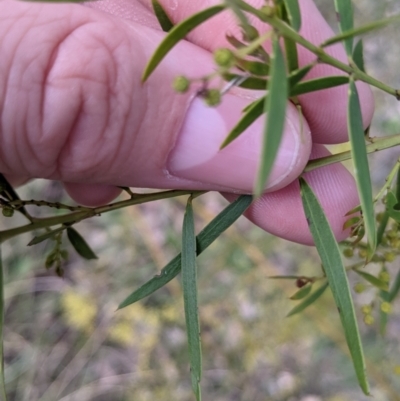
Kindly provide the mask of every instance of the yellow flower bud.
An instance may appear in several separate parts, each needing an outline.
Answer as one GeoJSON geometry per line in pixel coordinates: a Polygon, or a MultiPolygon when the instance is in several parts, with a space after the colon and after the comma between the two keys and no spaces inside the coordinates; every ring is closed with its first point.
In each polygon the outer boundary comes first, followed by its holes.
{"type": "Polygon", "coordinates": [[[364,319],[364,323],[367,325],[372,325],[374,322],[374,317],[372,315],[368,314],[366,315],[365,315],[364,319]]]}
{"type": "Polygon", "coordinates": [[[388,302],[382,302],[380,306],[380,308],[382,312],[387,314],[391,313],[392,309],[392,307],[390,303],[388,302]]]}

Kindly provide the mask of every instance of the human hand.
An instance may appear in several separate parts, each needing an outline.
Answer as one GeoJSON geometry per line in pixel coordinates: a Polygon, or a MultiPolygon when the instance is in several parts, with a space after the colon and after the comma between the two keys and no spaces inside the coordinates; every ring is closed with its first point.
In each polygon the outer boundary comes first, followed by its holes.
{"type": "MultiPolygon", "coordinates": [[[[0,18],[0,106],[2,111],[0,130],[0,171],[16,179],[41,177],[63,181],[68,192],[78,202],[89,204],[109,202],[118,193],[115,186],[220,190],[224,192],[251,192],[257,169],[263,123],[261,119],[236,141],[219,153],[219,146],[253,95],[238,90],[224,97],[222,105],[215,109],[207,107],[191,93],[179,96],[171,88],[171,81],[178,75],[201,77],[214,69],[210,51],[225,45],[225,32],[239,33],[234,19],[228,12],[215,17],[189,35],[189,42],[180,42],[144,86],[139,81],[146,62],[163,36],[151,11],[149,0],[109,0],[90,3],[88,7],[70,4],[35,4],[3,0],[0,18]]],[[[253,222],[273,234],[301,243],[312,243],[302,208],[297,181],[292,182],[302,171],[310,157],[320,157],[328,153],[320,143],[339,143],[347,140],[346,116],[347,86],[301,95],[300,100],[306,121],[301,133],[299,116],[293,105],[288,104],[286,126],[282,143],[269,184],[272,191],[256,201],[246,214],[253,222]]],[[[346,235],[342,231],[344,214],[359,202],[352,176],[340,165],[331,165],[306,174],[325,211],[336,235],[340,240],[346,235]]],[[[317,44],[333,34],[311,0],[300,0],[302,11],[302,35],[317,44]]],[[[175,23],[216,1],[169,1],[161,1],[175,23]]],[[[358,83],[365,127],[369,124],[373,113],[373,102],[369,88],[362,83],[358,83]]],[[[338,71],[329,66],[319,65],[308,74],[309,79],[325,75],[338,75],[338,71]]],[[[329,54],[343,61],[347,59],[341,46],[328,47],[329,54]]],[[[314,55],[299,48],[299,61],[302,66],[313,60],[314,55]]],[[[262,32],[267,28],[254,19],[254,25],[262,32]]],[[[251,4],[260,5],[264,2],[253,0],[251,4]]]]}

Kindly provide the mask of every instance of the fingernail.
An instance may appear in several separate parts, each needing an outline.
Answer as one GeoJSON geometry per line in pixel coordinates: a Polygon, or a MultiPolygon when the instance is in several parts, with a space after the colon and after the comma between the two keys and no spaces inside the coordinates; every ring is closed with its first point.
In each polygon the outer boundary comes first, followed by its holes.
{"type": "MultiPolygon", "coordinates": [[[[207,107],[201,99],[195,98],[191,103],[175,145],[169,156],[167,169],[172,176],[205,184],[217,185],[240,192],[248,193],[252,192],[257,174],[261,152],[264,123],[265,117],[261,116],[241,135],[224,149],[220,150],[221,144],[241,116],[243,108],[248,104],[248,100],[232,95],[225,95],[222,103],[216,108],[207,107]]],[[[302,129],[297,111],[291,103],[287,109],[287,114],[285,127],[280,148],[265,190],[276,190],[292,182],[302,170],[307,162],[311,147],[310,133],[307,125],[304,121],[302,129]]]]}

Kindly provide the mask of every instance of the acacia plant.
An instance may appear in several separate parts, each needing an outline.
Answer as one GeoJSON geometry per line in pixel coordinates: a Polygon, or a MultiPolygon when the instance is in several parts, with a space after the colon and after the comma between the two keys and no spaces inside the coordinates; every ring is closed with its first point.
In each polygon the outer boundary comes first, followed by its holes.
{"type": "MultiPolygon", "coordinates": [[[[357,27],[353,26],[353,6],[351,0],[335,0],[340,33],[318,45],[312,44],[299,33],[301,22],[298,0],[280,0],[266,1],[262,7],[256,8],[241,0],[225,0],[220,4],[201,11],[174,26],[157,0],[153,0],[154,11],[166,36],[149,61],[143,75],[144,83],[156,68],[162,68],[162,61],[169,51],[191,31],[212,17],[227,9],[234,13],[243,33],[242,37],[225,36],[232,47],[219,49],[214,54],[216,69],[207,76],[197,78],[203,87],[198,93],[208,105],[213,106],[221,102],[225,93],[235,86],[260,91],[263,95],[244,109],[235,126],[221,145],[221,149],[227,146],[244,132],[258,117],[265,113],[275,116],[266,120],[261,161],[253,195],[241,195],[195,236],[192,200],[205,192],[196,191],[175,190],[144,194],[133,193],[129,188],[123,188],[129,195],[129,199],[94,208],[53,203],[42,200],[21,200],[4,176],[0,175],[0,206],[4,217],[11,218],[17,211],[28,220],[27,224],[0,232],[0,243],[24,233],[33,232],[29,246],[48,240],[53,241],[54,247],[44,261],[46,268],[54,268],[58,275],[63,275],[63,262],[68,256],[64,242],[65,236],[83,258],[92,259],[97,257],[74,227],[77,222],[115,210],[151,201],[187,195],[188,199],[182,229],[182,251],[156,275],[121,302],[118,308],[124,308],[148,296],[181,273],[193,392],[197,400],[201,399],[200,383],[202,370],[200,332],[197,299],[196,257],[201,253],[244,213],[254,199],[260,196],[270,173],[282,136],[287,100],[293,102],[301,114],[301,107],[297,98],[302,94],[348,84],[348,128],[351,150],[309,161],[303,173],[349,159],[353,162],[360,204],[357,208],[348,211],[348,218],[343,228],[350,229],[350,237],[339,246],[333,234],[321,205],[304,177],[299,177],[301,196],[305,213],[314,242],[321,259],[321,273],[319,277],[294,276],[276,276],[275,279],[293,279],[299,291],[291,298],[300,302],[290,311],[289,316],[299,313],[316,301],[328,288],[332,292],[360,388],[366,394],[370,394],[360,336],[348,279],[348,272],[352,271],[377,289],[377,298],[381,311],[381,331],[385,330],[388,313],[400,290],[400,269],[392,280],[386,268],[386,263],[394,260],[400,254],[400,158],[395,164],[377,194],[373,196],[368,159],[370,153],[400,145],[400,134],[376,137],[363,129],[359,99],[355,82],[362,81],[392,96],[395,102],[400,99],[400,91],[376,79],[365,71],[363,57],[363,44],[359,36],[400,20],[398,15],[357,27]],[[344,74],[308,80],[306,75],[318,63],[329,64],[344,74]],[[53,217],[39,218],[27,212],[26,205],[66,210],[64,214],[57,213],[53,217]],[[328,46],[342,41],[348,57],[347,64],[329,55],[325,50],[328,46]],[[316,56],[316,62],[299,68],[297,56],[297,46],[303,46],[316,56]],[[249,14],[273,28],[265,34],[260,35],[248,19],[249,14]],[[370,261],[380,265],[380,275],[374,275],[367,270],[370,261]],[[262,44],[269,40],[273,47],[269,55],[262,44]],[[345,266],[343,256],[352,258],[352,264],[345,266]],[[216,80],[222,83],[215,86],[216,80]]],[[[3,361],[2,335],[3,319],[3,271],[0,277],[0,357],[3,361]]],[[[194,82],[183,76],[175,78],[173,85],[177,92],[187,91],[194,82]]],[[[6,399],[3,362],[0,366],[1,396],[6,399]]],[[[364,311],[367,324],[373,318],[369,309],[364,311]]],[[[354,290],[362,292],[363,284],[359,283],[354,290]]]]}

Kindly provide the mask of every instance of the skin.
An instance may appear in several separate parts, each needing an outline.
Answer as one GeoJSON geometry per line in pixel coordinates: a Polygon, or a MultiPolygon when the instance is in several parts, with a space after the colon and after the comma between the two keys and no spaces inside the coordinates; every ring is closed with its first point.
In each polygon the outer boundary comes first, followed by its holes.
{"type": "MultiPolygon", "coordinates": [[[[171,81],[178,75],[204,76],[214,69],[211,52],[217,48],[226,45],[225,34],[226,30],[240,37],[233,16],[226,12],[214,18],[190,34],[187,41],[180,43],[167,58],[145,85],[141,85],[140,78],[146,62],[164,35],[151,11],[150,0],[99,1],[84,5],[74,4],[27,3],[7,0],[0,0],[2,12],[0,18],[0,171],[17,184],[32,178],[44,178],[62,181],[70,195],[78,202],[91,205],[108,202],[118,195],[115,185],[140,187],[220,190],[230,200],[236,196],[227,192],[248,192],[241,185],[216,183],[204,175],[201,180],[188,179],[185,174],[172,176],[166,174],[172,155],[179,153],[180,133],[193,104],[193,91],[183,95],[177,94],[171,89],[171,81]]],[[[347,87],[343,86],[301,96],[300,100],[308,128],[301,139],[297,157],[299,161],[280,185],[281,189],[264,195],[247,211],[247,217],[267,231],[295,242],[313,244],[303,212],[297,182],[292,182],[301,172],[308,159],[328,154],[323,145],[347,141],[346,115],[347,87]]],[[[332,165],[309,173],[306,177],[321,202],[337,238],[342,239],[348,234],[342,230],[344,214],[359,203],[353,177],[340,165],[332,165]]],[[[317,44],[333,34],[311,0],[300,0],[302,15],[302,35],[317,44]]],[[[175,23],[195,12],[218,2],[211,0],[166,0],[161,2],[175,23]]],[[[369,89],[364,83],[357,83],[360,95],[364,126],[369,125],[373,112],[373,99],[369,89]]],[[[312,78],[341,73],[331,67],[318,64],[306,78],[312,78]]],[[[304,49],[298,49],[300,65],[306,65],[315,57],[304,49]]],[[[240,102],[260,95],[237,90],[231,95],[240,102]]],[[[343,61],[347,60],[343,48],[337,45],[329,48],[329,53],[343,61]]],[[[269,28],[254,19],[254,24],[262,33],[269,28]]],[[[265,3],[261,0],[248,1],[256,6],[265,3]]],[[[295,110],[289,103],[288,116],[295,110]]]]}

